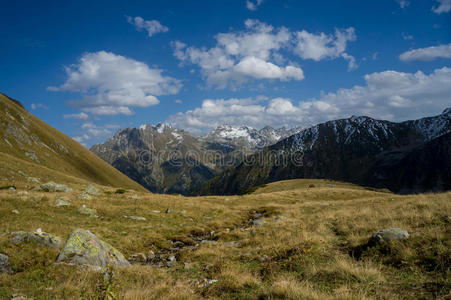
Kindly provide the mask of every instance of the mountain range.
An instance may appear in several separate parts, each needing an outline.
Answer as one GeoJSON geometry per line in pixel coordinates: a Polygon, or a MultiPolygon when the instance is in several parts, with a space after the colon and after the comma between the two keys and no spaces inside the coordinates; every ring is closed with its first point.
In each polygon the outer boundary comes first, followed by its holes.
{"type": "Polygon", "coordinates": [[[229,194],[244,193],[257,186],[267,183],[284,179],[305,178],[322,178],[346,181],[377,188],[385,188],[398,193],[410,193],[451,190],[451,109],[447,108],[441,115],[397,123],[373,119],[362,116],[326,122],[306,129],[259,151],[238,165],[227,170],[205,184],[201,190],[201,194],[229,194]]]}
{"type": "Polygon", "coordinates": [[[249,127],[224,125],[217,128],[204,136],[196,137],[185,131],[174,128],[164,122],[156,125],[144,124],[137,128],[130,128],[118,130],[112,138],[108,139],[105,143],[94,145],[90,150],[98,156],[134,180],[153,192],[160,193],[171,193],[190,194],[194,193],[208,180],[213,178],[229,167],[239,164],[243,158],[266,146],[270,145],[301,130],[300,128],[288,129],[284,128],[276,129],[268,126],[260,130],[249,127]]]}

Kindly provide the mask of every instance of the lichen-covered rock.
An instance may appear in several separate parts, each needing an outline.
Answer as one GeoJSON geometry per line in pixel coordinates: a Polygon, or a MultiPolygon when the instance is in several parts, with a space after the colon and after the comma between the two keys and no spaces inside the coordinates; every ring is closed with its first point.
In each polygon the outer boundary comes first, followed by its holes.
{"type": "Polygon", "coordinates": [[[49,247],[58,248],[61,243],[61,239],[53,234],[43,232],[40,228],[33,232],[18,231],[12,233],[12,238],[9,240],[14,244],[19,244],[24,242],[28,242],[32,241],[45,246],[49,247]]]}
{"type": "Polygon", "coordinates": [[[100,193],[99,190],[94,186],[95,185],[89,184],[87,188],[84,191],[85,194],[96,196],[101,194],[100,193]]]}
{"type": "Polygon", "coordinates": [[[88,266],[103,268],[110,265],[115,266],[122,266],[120,267],[130,266],[130,264],[121,253],[109,244],[101,240],[89,231],[82,229],[76,229],[71,233],[56,260],[57,263],[65,263],[73,265],[88,266]]]}
{"type": "Polygon", "coordinates": [[[78,211],[80,214],[87,215],[91,217],[97,217],[97,210],[89,208],[87,208],[84,204],[82,207],[78,209],[78,211]]]}
{"type": "Polygon", "coordinates": [[[0,274],[5,273],[12,273],[12,271],[8,256],[0,253],[0,274]]]}
{"type": "Polygon", "coordinates": [[[67,197],[60,197],[56,199],[55,200],[55,205],[58,207],[66,206],[70,206],[71,204],[71,200],[67,197]]]}
{"type": "Polygon", "coordinates": [[[70,193],[73,191],[72,188],[62,184],[58,184],[52,181],[50,181],[35,188],[35,190],[40,190],[48,192],[65,192],[70,193]]]}
{"type": "Polygon", "coordinates": [[[382,244],[395,240],[399,240],[408,238],[409,236],[408,232],[406,230],[399,228],[388,228],[375,232],[370,239],[369,242],[370,245],[378,244],[382,244]]]}

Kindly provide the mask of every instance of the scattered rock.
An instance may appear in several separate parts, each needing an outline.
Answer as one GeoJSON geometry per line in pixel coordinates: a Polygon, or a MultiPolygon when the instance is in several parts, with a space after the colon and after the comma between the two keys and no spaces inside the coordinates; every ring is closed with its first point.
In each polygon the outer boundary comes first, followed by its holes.
{"type": "Polygon", "coordinates": [[[147,260],[150,261],[154,259],[155,257],[155,253],[151,250],[150,249],[147,256],[147,260]]]}
{"type": "Polygon", "coordinates": [[[28,298],[28,297],[22,294],[13,294],[11,298],[11,300],[32,300],[32,298],[28,298]]]}
{"type": "Polygon", "coordinates": [[[124,216],[125,218],[134,219],[132,220],[146,221],[146,218],[139,216],[124,216]]]}
{"type": "Polygon", "coordinates": [[[12,186],[11,186],[7,189],[10,190],[15,191],[16,189],[16,187],[12,186]]]}
{"type": "Polygon", "coordinates": [[[76,199],[83,200],[91,200],[93,199],[91,195],[84,192],[76,197],[78,198],[76,199]]]}
{"type": "Polygon", "coordinates": [[[227,247],[234,247],[238,248],[242,245],[239,242],[235,241],[231,241],[229,242],[224,242],[223,245],[227,247]]]}
{"type": "Polygon", "coordinates": [[[84,191],[84,193],[89,195],[96,196],[100,195],[100,194],[99,190],[94,186],[95,185],[89,184],[87,188],[84,191]]]}
{"type": "Polygon", "coordinates": [[[0,274],[5,273],[7,273],[11,274],[12,272],[11,266],[9,261],[9,257],[7,255],[3,254],[0,253],[0,274]]]}
{"type": "Polygon", "coordinates": [[[271,260],[271,258],[267,255],[263,255],[258,258],[259,262],[267,262],[271,260]]]}
{"type": "Polygon", "coordinates": [[[35,190],[40,190],[48,192],[64,192],[69,193],[73,192],[73,189],[67,186],[62,184],[58,184],[52,181],[50,181],[35,188],[35,190]]]}
{"type": "Polygon", "coordinates": [[[135,194],[131,196],[128,197],[131,199],[138,200],[141,198],[137,195],[135,194]]]}
{"type": "Polygon", "coordinates": [[[165,213],[167,214],[172,212],[172,209],[168,208],[169,209],[166,209],[165,213]]]}
{"type": "Polygon", "coordinates": [[[57,263],[64,263],[72,265],[89,266],[101,268],[111,265],[122,267],[130,266],[130,264],[121,253],[109,244],[101,240],[89,231],[82,229],[76,229],[71,233],[56,260],[57,263]]]}
{"type": "Polygon", "coordinates": [[[66,206],[70,206],[71,204],[71,200],[67,197],[60,197],[55,199],[55,205],[58,207],[66,206]]]}
{"type": "Polygon", "coordinates": [[[275,218],[274,219],[273,221],[275,222],[278,222],[283,220],[286,219],[284,216],[279,216],[275,218]]]}
{"type": "Polygon", "coordinates": [[[28,151],[25,151],[25,156],[26,156],[34,161],[38,163],[40,163],[40,161],[36,153],[36,152],[30,150],[26,150],[28,151]]]}
{"type": "Polygon", "coordinates": [[[34,177],[28,177],[27,180],[29,182],[39,184],[40,182],[40,178],[34,177]]]}
{"type": "Polygon", "coordinates": [[[372,245],[377,244],[382,244],[395,240],[399,240],[408,238],[409,236],[408,232],[406,230],[399,228],[388,228],[376,232],[373,234],[368,243],[368,244],[372,245]]]}
{"type": "Polygon", "coordinates": [[[177,260],[176,260],[175,256],[172,255],[167,258],[167,262],[166,263],[168,267],[171,267],[177,264],[177,260]]]}
{"type": "Polygon", "coordinates": [[[209,279],[211,280],[207,280],[205,284],[205,287],[207,287],[219,281],[215,279],[209,279]]]}
{"type": "Polygon", "coordinates": [[[154,210],[151,212],[156,213],[157,213],[157,214],[161,212],[158,210],[154,210]]]}
{"type": "Polygon", "coordinates": [[[10,212],[14,214],[19,214],[19,211],[16,209],[14,209],[10,212]]]}
{"type": "Polygon", "coordinates": [[[10,241],[14,244],[19,244],[25,242],[33,241],[41,245],[49,247],[58,248],[61,243],[61,239],[53,234],[42,232],[41,228],[38,228],[35,232],[31,232],[19,231],[11,233],[13,236],[10,241]]]}
{"type": "Polygon", "coordinates": [[[86,205],[83,205],[82,207],[78,209],[78,211],[80,214],[87,215],[91,217],[97,217],[97,210],[95,209],[91,209],[86,207],[86,205]]]}
{"type": "Polygon", "coordinates": [[[147,256],[146,258],[145,254],[141,253],[137,253],[133,254],[127,259],[132,262],[137,262],[142,263],[147,261],[147,256]]]}
{"type": "Polygon", "coordinates": [[[254,226],[260,227],[264,225],[265,222],[264,221],[262,218],[256,218],[258,219],[253,219],[249,220],[249,225],[254,226]]]}

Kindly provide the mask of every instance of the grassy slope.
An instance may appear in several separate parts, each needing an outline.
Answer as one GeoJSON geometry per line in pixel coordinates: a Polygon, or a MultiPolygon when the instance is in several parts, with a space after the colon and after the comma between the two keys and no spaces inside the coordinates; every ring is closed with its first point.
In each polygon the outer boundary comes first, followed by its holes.
{"type": "Polygon", "coordinates": [[[219,197],[187,197],[143,193],[140,200],[130,199],[131,192],[121,195],[111,193],[114,189],[103,187],[103,195],[89,201],[76,200],[75,196],[79,191],[66,195],[72,198],[73,204],[70,208],[54,208],[54,198],[64,194],[12,191],[0,190],[0,252],[8,254],[17,273],[13,275],[0,275],[0,298],[8,299],[14,293],[24,294],[37,299],[60,298],[97,298],[106,285],[100,273],[88,272],[78,268],[53,264],[58,251],[27,244],[20,246],[11,246],[7,233],[19,230],[33,231],[40,226],[44,232],[54,233],[65,239],[72,230],[80,227],[91,231],[117,248],[126,255],[152,250],[157,254],[168,255],[173,247],[171,241],[181,241],[186,245],[193,245],[197,236],[207,235],[218,243],[204,242],[194,249],[184,248],[176,254],[178,264],[170,269],[137,264],[130,268],[115,270],[115,275],[109,287],[119,299],[196,298],[274,299],[281,298],[297,299],[358,298],[444,298],[450,293],[450,207],[451,193],[401,196],[367,189],[348,184],[321,180],[291,180],[269,184],[250,195],[219,197]],[[368,249],[359,253],[359,259],[349,253],[357,253],[373,232],[388,227],[400,227],[409,231],[411,238],[387,248],[368,249]],[[261,227],[248,227],[247,220],[256,210],[264,214],[265,224],[261,227]],[[90,218],[79,214],[76,209],[84,204],[99,211],[99,218],[90,218]],[[144,216],[147,221],[137,221],[123,218],[124,215],[144,216]],[[186,214],[164,213],[165,209],[186,210],[186,214]],[[217,278],[217,283],[205,287],[204,281],[217,278]],[[239,242],[239,247],[223,243],[231,241],[239,242]],[[12,209],[18,209],[21,214],[11,214],[12,209]],[[274,222],[277,216],[284,216],[281,220],[274,222]],[[266,254],[270,259],[261,259],[266,254]]]}
{"type": "Polygon", "coordinates": [[[0,158],[3,162],[0,166],[0,180],[20,185],[25,185],[28,177],[46,177],[41,180],[51,180],[69,182],[87,180],[99,184],[145,191],[143,187],[136,183],[96,156],[84,147],[62,133],[32,115],[20,106],[0,93],[0,158]],[[25,155],[26,151],[34,151],[40,160],[40,164],[25,155]],[[37,136],[40,142],[33,140],[32,135],[37,136]],[[16,133],[11,134],[12,130],[16,133]]]}

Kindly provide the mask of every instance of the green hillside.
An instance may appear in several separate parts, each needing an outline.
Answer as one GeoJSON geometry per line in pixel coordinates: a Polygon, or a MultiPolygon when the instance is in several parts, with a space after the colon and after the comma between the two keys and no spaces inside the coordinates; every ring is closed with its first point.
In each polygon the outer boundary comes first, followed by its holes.
{"type": "Polygon", "coordinates": [[[21,186],[33,184],[32,178],[38,178],[42,183],[51,180],[67,183],[76,183],[88,181],[94,183],[143,191],[145,189],[93,154],[87,149],[67,136],[43,122],[25,110],[19,102],[0,93],[0,161],[0,186],[11,185],[21,186]]]}

